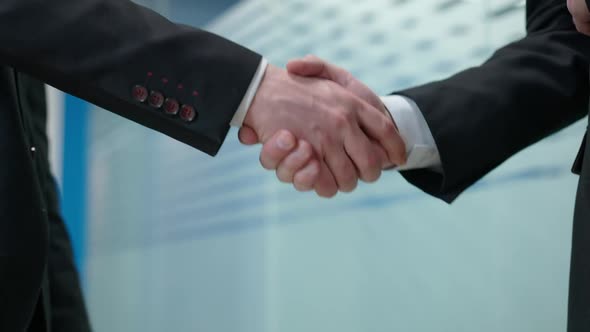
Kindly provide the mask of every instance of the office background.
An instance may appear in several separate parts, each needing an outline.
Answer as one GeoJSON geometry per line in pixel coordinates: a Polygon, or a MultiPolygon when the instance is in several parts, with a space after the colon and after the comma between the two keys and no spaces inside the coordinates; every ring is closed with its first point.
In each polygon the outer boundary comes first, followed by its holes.
{"type": "MultiPolygon", "coordinates": [[[[357,191],[328,201],[295,191],[258,166],[258,147],[242,147],[233,128],[219,155],[215,158],[50,88],[52,163],[62,188],[64,213],[71,233],[95,331],[241,331],[409,331],[553,332],[565,329],[572,210],[577,179],[569,171],[585,126],[585,120],[522,152],[486,177],[450,206],[421,193],[394,172],[387,172],[376,185],[361,185],[357,191]]],[[[244,0],[154,0],[141,2],[175,21],[201,26],[258,51],[276,65],[284,66],[288,59],[314,53],[349,70],[380,94],[443,77],[486,60],[497,48],[524,36],[524,1],[504,0],[244,0]]]]}

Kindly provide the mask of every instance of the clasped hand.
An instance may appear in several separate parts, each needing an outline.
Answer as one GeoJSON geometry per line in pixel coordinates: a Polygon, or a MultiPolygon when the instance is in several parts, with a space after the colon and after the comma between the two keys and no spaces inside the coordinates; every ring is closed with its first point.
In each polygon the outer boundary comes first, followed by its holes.
{"type": "Polygon", "coordinates": [[[277,177],[283,182],[292,183],[298,191],[315,190],[320,197],[333,197],[338,191],[349,192],[355,189],[359,179],[365,182],[374,182],[380,177],[382,169],[395,165],[403,165],[406,160],[405,146],[390,115],[376,95],[367,87],[346,71],[313,56],[291,61],[287,67],[288,71],[269,65],[239,133],[241,143],[248,144],[264,143],[259,161],[265,169],[276,170],[277,177]]]}

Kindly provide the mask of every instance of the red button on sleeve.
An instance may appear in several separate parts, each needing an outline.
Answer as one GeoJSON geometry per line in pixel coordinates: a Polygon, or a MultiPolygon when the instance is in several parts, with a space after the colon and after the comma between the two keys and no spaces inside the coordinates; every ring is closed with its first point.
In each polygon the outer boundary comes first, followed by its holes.
{"type": "Polygon", "coordinates": [[[169,115],[176,115],[178,112],[180,107],[178,101],[174,100],[176,99],[169,98],[165,100],[163,108],[164,112],[169,115]]]}
{"type": "Polygon", "coordinates": [[[161,108],[164,102],[164,98],[163,94],[157,91],[151,91],[151,92],[148,99],[148,104],[153,107],[156,108],[161,108]]]}
{"type": "Polygon", "coordinates": [[[145,102],[148,96],[148,92],[146,88],[140,85],[137,85],[133,87],[132,91],[132,95],[133,99],[137,101],[142,103],[145,102]]]}
{"type": "Polygon", "coordinates": [[[195,120],[197,116],[197,114],[195,110],[192,106],[187,105],[183,105],[180,110],[180,117],[183,121],[187,122],[191,122],[195,120]]]}

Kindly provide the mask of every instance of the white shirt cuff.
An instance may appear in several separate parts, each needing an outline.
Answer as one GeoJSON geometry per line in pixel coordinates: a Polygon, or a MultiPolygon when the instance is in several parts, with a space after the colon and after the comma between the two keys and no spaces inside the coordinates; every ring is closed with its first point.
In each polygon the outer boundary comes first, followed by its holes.
{"type": "Polygon", "coordinates": [[[230,123],[231,126],[237,127],[241,127],[254,97],[255,96],[263,77],[268,64],[268,61],[263,57],[252,80],[249,87],[244,96],[235,114],[230,123]]]}
{"type": "Polygon", "coordinates": [[[429,168],[439,172],[442,170],[439,152],[431,132],[424,117],[416,103],[412,100],[406,97],[398,95],[384,96],[381,99],[393,118],[401,136],[406,145],[407,161],[405,165],[395,168],[397,170],[405,170],[425,168],[429,168]]]}

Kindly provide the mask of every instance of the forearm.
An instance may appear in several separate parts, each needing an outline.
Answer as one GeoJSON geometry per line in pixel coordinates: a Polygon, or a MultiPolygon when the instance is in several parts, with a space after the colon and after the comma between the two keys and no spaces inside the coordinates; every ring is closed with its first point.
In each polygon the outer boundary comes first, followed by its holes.
{"type": "Polygon", "coordinates": [[[572,28],[533,34],[500,50],[487,62],[479,67],[470,69],[445,80],[400,92],[415,101],[424,115],[432,133],[440,154],[443,176],[424,170],[403,173],[407,179],[429,193],[451,201],[465,189],[515,153],[581,118],[587,114],[588,93],[588,57],[590,53],[590,39],[579,34],[572,28]]]}
{"type": "Polygon", "coordinates": [[[7,0],[0,3],[0,17],[4,26],[12,28],[0,31],[3,42],[0,46],[0,58],[2,62],[39,78],[52,85],[125,117],[162,132],[211,154],[217,151],[261,61],[260,56],[236,44],[204,31],[175,24],[150,10],[125,0],[61,0],[55,1],[25,0],[7,0]],[[133,99],[132,88],[136,85],[145,86],[148,91],[156,91],[196,110],[198,117],[195,121],[183,122],[177,117],[166,115],[157,107],[133,99]]]}

